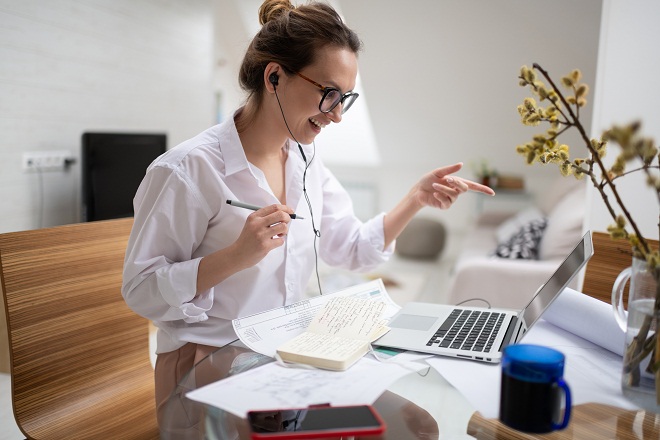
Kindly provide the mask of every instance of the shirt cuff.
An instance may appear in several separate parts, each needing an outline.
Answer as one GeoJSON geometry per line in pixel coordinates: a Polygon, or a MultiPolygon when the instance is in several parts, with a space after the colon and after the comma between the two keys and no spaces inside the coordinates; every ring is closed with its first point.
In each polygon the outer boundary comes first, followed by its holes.
{"type": "Polygon", "coordinates": [[[367,238],[372,248],[373,248],[383,257],[388,258],[393,254],[395,247],[395,240],[385,249],[383,249],[384,243],[384,223],[385,213],[383,212],[368,221],[369,224],[367,229],[368,233],[367,238]]]}
{"type": "Polygon", "coordinates": [[[156,271],[157,285],[164,299],[172,308],[179,309],[183,315],[184,321],[188,323],[200,322],[208,319],[206,312],[211,309],[213,302],[213,288],[196,295],[197,272],[201,257],[193,260],[171,264],[156,271]]]}

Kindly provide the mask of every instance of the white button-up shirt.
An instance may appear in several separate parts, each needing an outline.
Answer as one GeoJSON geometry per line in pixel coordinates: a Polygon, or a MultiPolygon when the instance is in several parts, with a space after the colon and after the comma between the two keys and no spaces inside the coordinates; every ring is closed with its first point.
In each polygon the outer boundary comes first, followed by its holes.
{"type": "MultiPolygon", "coordinates": [[[[260,206],[279,203],[260,170],[248,162],[232,118],[171,149],[150,165],[134,199],[135,217],[125,259],[122,293],[128,305],[139,314],[153,321],[159,329],[157,336],[157,353],[169,352],[191,342],[220,347],[236,338],[231,323],[233,319],[288,304],[302,299],[315,265],[312,216],[302,192],[304,163],[296,144],[292,143],[286,163],[286,203],[305,219],[291,220],[284,245],[273,250],[256,265],[232,275],[209,290],[196,295],[197,270],[202,257],[224,248],[236,241],[251,211],[226,204],[229,199],[260,206]]],[[[330,265],[353,269],[367,270],[387,260],[393,249],[393,244],[384,251],[383,213],[364,224],[354,216],[351,198],[317,156],[307,171],[306,186],[311,204],[316,228],[321,230],[317,245],[320,258],[330,265]]],[[[311,146],[302,146],[308,159],[314,155],[311,146]]]]}

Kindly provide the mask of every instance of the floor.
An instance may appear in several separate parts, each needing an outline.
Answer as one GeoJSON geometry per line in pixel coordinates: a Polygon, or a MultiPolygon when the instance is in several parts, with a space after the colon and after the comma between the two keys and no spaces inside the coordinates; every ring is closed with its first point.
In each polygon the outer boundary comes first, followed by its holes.
{"type": "MultiPolygon", "coordinates": [[[[358,274],[321,267],[319,272],[325,292],[330,292],[374,278],[382,278],[385,284],[387,292],[398,305],[413,300],[442,303],[446,295],[445,290],[453,262],[460,240],[456,238],[448,240],[445,250],[438,260],[431,261],[406,259],[395,255],[386,263],[377,270],[366,274],[358,274]]],[[[0,373],[0,429],[0,440],[16,440],[25,438],[15,424],[11,404],[11,380],[8,374],[0,373]]],[[[315,277],[310,284],[311,291],[316,283],[315,277]]]]}

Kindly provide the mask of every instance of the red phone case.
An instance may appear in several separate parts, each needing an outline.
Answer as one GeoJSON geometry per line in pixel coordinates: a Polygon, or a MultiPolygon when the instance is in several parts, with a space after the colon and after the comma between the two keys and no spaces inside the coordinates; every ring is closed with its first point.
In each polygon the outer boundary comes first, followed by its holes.
{"type": "MultiPolygon", "coordinates": [[[[339,427],[332,429],[300,431],[272,432],[259,432],[251,431],[251,438],[254,440],[298,440],[345,436],[370,435],[377,435],[382,434],[385,430],[385,423],[375,409],[370,405],[355,405],[356,408],[361,407],[367,407],[379,425],[375,427],[365,427],[361,428],[347,427],[339,427]]],[[[341,408],[350,408],[354,406],[335,407],[325,406],[311,406],[307,408],[291,408],[286,410],[291,411],[307,410],[314,411],[323,411],[324,409],[341,408]]],[[[256,413],[270,410],[261,410],[257,411],[251,411],[247,414],[256,413]]],[[[279,411],[280,409],[271,411],[279,411]]]]}

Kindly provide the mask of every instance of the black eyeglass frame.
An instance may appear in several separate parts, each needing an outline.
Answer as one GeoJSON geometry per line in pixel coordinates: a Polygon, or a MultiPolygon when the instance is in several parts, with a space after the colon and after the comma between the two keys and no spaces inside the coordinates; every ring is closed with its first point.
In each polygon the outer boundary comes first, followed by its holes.
{"type": "Polygon", "coordinates": [[[314,85],[324,92],[319,104],[319,110],[323,113],[330,113],[337,105],[342,104],[341,114],[344,114],[352,105],[360,94],[351,91],[344,94],[342,94],[340,90],[334,87],[329,87],[323,86],[315,81],[298,72],[295,72],[298,76],[314,85]],[[333,92],[337,92],[339,94],[340,98],[335,101],[328,110],[323,110],[322,105],[328,95],[333,92]],[[344,103],[348,98],[349,100],[346,105],[344,103]]]}

